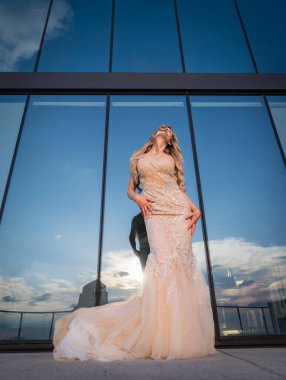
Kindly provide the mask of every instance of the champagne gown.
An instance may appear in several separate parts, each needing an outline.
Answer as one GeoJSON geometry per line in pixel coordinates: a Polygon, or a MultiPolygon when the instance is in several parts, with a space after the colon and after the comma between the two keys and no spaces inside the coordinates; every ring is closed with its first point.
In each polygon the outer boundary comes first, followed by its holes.
{"type": "Polygon", "coordinates": [[[187,227],[190,220],[185,218],[191,211],[189,201],[185,193],[180,190],[175,177],[175,162],[171,156],[153,156],[144,154],[136,157],[139,176],[143,191],[142,194],[149,194],[154,200],[152,213],[144,217],[150,250],[144,273],[143,284],[139,292],[127,300],[88,308],[82,307],[56,320],[53,339],[53,358],[58,361],[75,359],[86,360],[104,360],[161,359],[187,359],[198,358],[219,353],[214,347],[214,324],[208,287],[192,250],[192,236],[187,227]]]}

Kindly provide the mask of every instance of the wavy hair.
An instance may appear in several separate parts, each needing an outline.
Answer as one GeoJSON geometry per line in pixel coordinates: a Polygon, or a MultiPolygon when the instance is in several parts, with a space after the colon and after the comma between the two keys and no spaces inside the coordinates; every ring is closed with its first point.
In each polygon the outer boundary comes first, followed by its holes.
{"type": "Polygon", "coordinates": [[[186,182],[184,174],[184,162],[183,157],[181,153],[181,150],[178,145],[178,140],[176,135],[171,126],[164,124],[162,124],[151,136],[147,142],[141,148],[134,151],[130,158],[130,173],[133,179],[135,190],[137,189],[141,193],[143,189],[139,187],[140,183],[140,176],[138,172],[137,165],[137,157],[143,154],[147,153],[151,150],[156,138],[155,136],[157,132],[162,126],[170,128],[173,132],[172,138],[166,146],[164,152],[171,155],[174,159],[175,163],[175,174],[179,188],[184,192],[186,192],[186,182]]]}

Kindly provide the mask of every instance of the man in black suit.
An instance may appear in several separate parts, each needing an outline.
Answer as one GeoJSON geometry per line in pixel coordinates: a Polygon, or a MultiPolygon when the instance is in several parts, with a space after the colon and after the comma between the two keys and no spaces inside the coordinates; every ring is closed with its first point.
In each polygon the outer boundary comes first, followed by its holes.
{"type": "Polygon", "coordinates": [[[144,272],[146,264],[147,259],[150,252],[150,248],[147,236],[147,233],[143,215],[141,212],[132,218],[131,227],[129,238],[130,243],[134,252],[140,260],[142,271],[144,272]],[[137,237],[139,244],[139,251],[136,247],[136,237],[137,237]]]}

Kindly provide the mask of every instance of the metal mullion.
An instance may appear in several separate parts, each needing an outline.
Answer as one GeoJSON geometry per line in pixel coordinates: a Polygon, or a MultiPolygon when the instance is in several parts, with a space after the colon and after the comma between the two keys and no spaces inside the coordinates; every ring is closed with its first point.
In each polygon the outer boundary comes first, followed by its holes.
{"type": "Polygon", "coordinates": [[[257,66],[252,49],[249,41],[245,26],[244,25],[242,17],[237,3],[237,0],[234,0],[234,3],[238,16],[241,26],[243,32],[247,45],[250,55],[254,68],[256,73],[258,73],[258,69],[257,66]]]}
{"type": "Polygon", "coordinates": [[[186,101],[190,132],[194,164],[195,170],[197,189],[198,195],[201,214],[201,220],[203,236],[204,243],[205,249],[205,254],[207,267],[210,296],[213,313],[215,329],[215,338],[216,342],[219,341],[220,334],[218,314],[216,304],[216,300],[214,288],[214,283],[213,279],[212,268],[208,243],[208,236],[207,231],[205,214],[204,205],[200,175],[200,171],[199,167],[197,150],[196,145],[194,128],[191,109],[190,99],[188,95],[186,95],[186,101]]]}
{"type": "Polygon", "coordinates": [[[53,4],[53,0],[50,0],[50,4],[49,5],[47,14],[46,18],[42,35],[38,52],[34,68],[34,72],[37,72],[40,58],[42,50],[43,43],[45,38],[46,32],[47,27],[51,11],[51,9],[53,4]]]}
{"type": "Polygon", "coordinates": [[[99,306],[101,298],[101,270],[102,256],[103,236],[104,226],[105,206],[106,184],[107,159],[108,147],[109,122],[110,106],[110,95],[107,96],[106,107],[105,129],[104,144],[103,164],[102,177],[102,185],[101,198],[100,221],[99,237],[98,252],[98,262],[97,271],[96,294],[96,299],[95,306],[99,306]]]}
{"type": "MultiPolygon", "coordinates": [[[[103,168],[102,175],[102,187],[101,200],[100,223],[99,239],[98,248],[98,254],[97,277],[96,288],[95,303],[96,307],[100,305],[101,297],[101,269],[102,257],[103,235],[104,226],[105,204],[106,182],[107,159],[108,145],[109,124],[110,104],[110,94],[107,95],[106,104],[105,131],[104,142],[103,168]]],[[[109,71],[111,74],[112,68],[113,49],[114,31],[115,7],[115,0],[112,0],[111,26],[110,39],[109,67],[109,71]]]]}
{"type": "Polygon", "coordinates": [[[111,22],[111,26],[110,43],[109,60],[109,73],[113,72],[112,71],[113,55],[113,51],[114,33],[114,28],[115,10],[115,0],[112,0],[112,7],[111,22]]]}
{"type": "Polygon", "coordinates": [[[182,68],[182,72],[184,73],[186,72],[184,56],[183,49],[181,34],[180,26],[179,17],[178,11],[177,4],[176,0],[173,0],[173,2],[175,14],[177,29],[179,45],[180,53],[182,68]]]}

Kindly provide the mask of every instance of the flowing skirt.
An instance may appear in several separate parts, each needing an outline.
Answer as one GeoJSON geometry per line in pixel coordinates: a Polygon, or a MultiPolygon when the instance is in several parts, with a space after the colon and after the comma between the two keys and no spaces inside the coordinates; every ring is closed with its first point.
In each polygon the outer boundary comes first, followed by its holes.
{"type": "Polygon", "coordinates": [[[192,251],[192,239],[191,232],[187,228],[189,221],[185,219],[185,215],[150,215],[145,218],[145,222],[150,249],[144,273],[143,285],[139,292],[127,300],[89,308],[82,307],[56,320],[53,339],[54,348],[53,353],[54,359],[59,361],[73,359],[87,360],[91,359],[96,360],[167,359],[187,359],[203,357],[219,353],[214,347],[214,326],[209,291],[203,275],[198,266],[196,258],[192,251]]]}

